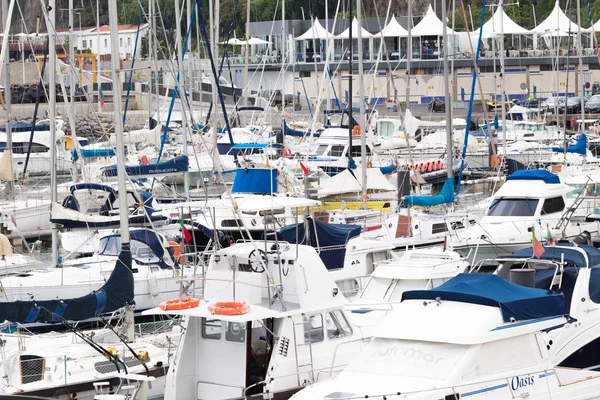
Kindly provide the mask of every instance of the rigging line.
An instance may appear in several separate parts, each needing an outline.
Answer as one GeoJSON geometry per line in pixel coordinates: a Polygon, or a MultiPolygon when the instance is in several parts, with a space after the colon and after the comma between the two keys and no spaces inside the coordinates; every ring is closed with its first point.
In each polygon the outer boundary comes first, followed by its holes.
{"type": "Polygon", "coordinates": [[[127,92],[123,112],[123,116],[122,120],[124,125],[126,122],[126,117],[130,96],[132,80],[134,72],[134,68],[140,31],[140,29],[142,22],[143,13],[140,8],[140,12],[138,20],[138,25],[135,38],[133,55],[132,59],[130,75],[129,76],[127,92]]]}

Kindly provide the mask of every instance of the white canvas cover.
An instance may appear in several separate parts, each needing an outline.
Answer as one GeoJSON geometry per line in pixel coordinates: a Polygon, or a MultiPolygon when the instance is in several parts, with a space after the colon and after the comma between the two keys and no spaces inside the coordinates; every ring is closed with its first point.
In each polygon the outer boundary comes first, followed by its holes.
{"type": "Polygon", "coordinates": [[[14,177],[13,164],[12,150],[6,148],[0,157],[0,180],[7,181],[13,181],[14,177]]]}
{"type": "MultiPolygon", "coordinates": [[[[354,17],[352,24],[352,29],[353,39],[358,39],[358,22],[356,17],[354,17]]],[[[346,39],[346,41],[349,37],[349,28],[346,29],[346,30],[334,37],[337,39],[346,39]]],[[[373,35],[363,28],[361,28],[362,33],[362,37],[363,39],[367,39],[373,37],[373,35]]]]}
{"type": "Polygon", "coordinates": [[[408,37],[408,31],[399,24],[394,14],[387,25],[378,33],[372,36],[376,38],[387,37],[408,37]]]}
{"type": "MultiPolygon", "coordinates": [[[[413,28],[411,32],[412,36],[416,37],[421,36],[443,36],[443,23],[437,16],[433,10],[432,6],[429,5],[427,12],[421,21],[413,28]]],[[[448,27],[447,30],[447,34],[453,34],[454,33],[452,29],[448,27]]]]}
{"type": "Polygon", "coordinates": [[[308,29],[305,33],[296,38],[296,40],[302,40],[323,39],[327,39],[333,35],[327,31],[321,24],[317,18],[315,18],[314,22],[312,27],[308,29]]]}
{"type": "Polygon", "coordinates": [[[569,30],[572,32],[577,32],[578,28],[577,24],[569,19],[566,15],[560,8],[558,0],[557,0],[553,9],[549,16],[542,22],[531,31],[532,32],[541,34],[553,32],[568,32],[569,30]]]}
{"type": "MultiPolygon", "coordinates": [[[[483,30],[482,39],[497,38],[500,34],[501,21],[503,25],[502,28],[504,34],[509,35],[522,35],[529,34],[530,32],[513,21],[506,13],[503,7],[499,7],[493,15],[483,26],[483,30]]],[[[471,34],[476,37],[479,37],[480,30],[478,29],[471,34]]]]}
{"type": "MultiPolygon", "coordinates": [[[[362,170],[360,167],[352,170],[352,173],[347,169],[326,180],[322,181],[321,186],[318,190],[318,196],[323,197],[340,194],[349,193],[358,193],[362,192],[362,185],[360,181],[362,174],[362,170]]],[[[391,184],[381,172],[379,168],[367,168],[367,190],[372,191],[394,191],[395,187],[391,184]]]]}

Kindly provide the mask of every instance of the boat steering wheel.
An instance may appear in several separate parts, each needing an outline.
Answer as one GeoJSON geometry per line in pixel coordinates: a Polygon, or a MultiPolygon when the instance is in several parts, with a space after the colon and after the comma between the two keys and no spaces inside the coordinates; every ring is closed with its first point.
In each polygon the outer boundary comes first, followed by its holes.
{"type": "Polygon", "coordinates": [[[265,267],[267,262],[267,258],[265,252],[260,249],[255,249],[250,252],[248,257],[249,263],[249,267],[251,271],[257,273],[261,273],[265,272],[265,267]],[[255,269],[255,264],[258,264],[256,268],[255,269]]]}

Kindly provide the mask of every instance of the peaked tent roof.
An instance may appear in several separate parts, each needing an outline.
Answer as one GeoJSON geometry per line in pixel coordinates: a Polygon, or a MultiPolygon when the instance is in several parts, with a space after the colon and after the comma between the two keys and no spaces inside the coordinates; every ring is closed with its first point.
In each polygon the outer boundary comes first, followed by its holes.
{"type": "Polygon", "coordinates": [[[372,36],[376,38],[385,37],[404,37],[408,36],[408,31],[399,24],[394,14],[387,25],[378,33],[372,36]]]}
{"type": "Polygon", "coordinates": [[[303,34],[296,38],[296,40],[303,40],[322,39],[326,39],[333,35],[327,31],[319,22],[318,18],[315,18],[313,25],[303,34]]]}
{"type": "MultiPolygon", "coordinates": [[[[500,25],[502,21],[503,34],[520,34],[522,35],[531,33],[530,32],[513,21],[506,13],[503,8],[498,8],[491,18],[483,25],[483,31],[482,38],[485,39],[498,37],[500,33],[500,25]]],[[[479,28],[471,34],[479,37],[479,28]]]]}
{"type": "MultiPolygon", "coordinates": [[[[421,21],[413,28],[411,32],[412,36],[441,36],[443,33],[443,22],[438,18],[430,4],[428,8],[427,12],[421,21]]],[[[447,26],[447,34],[454,34],[453,30],[447,26]]]]}
{"type": "MultiPolygon", "coordinates": [[[[353,39],[357,39],[358,37],[358,22],[356,17],[354,17],[352,24],[352,29],[353,39]]],[[[349,35],[349,28],[348,28],[341,33],[335,36],[336,39],[348,39],[349,35]]],[[[361,28],[362,32],[362,39],[374,37],[373,36],[373,35],[363,28],[361,28]]]]}
{"type": "Polygon", "coordinates": [[[560,8],[558,0],[557,0],[553,9],[548,17],[530,32],[536,33],[561,32],[568,32],[570,27],[571,32],[576,32],[578,28],[577,24],[569,19],[566,15],[560,8]]]}

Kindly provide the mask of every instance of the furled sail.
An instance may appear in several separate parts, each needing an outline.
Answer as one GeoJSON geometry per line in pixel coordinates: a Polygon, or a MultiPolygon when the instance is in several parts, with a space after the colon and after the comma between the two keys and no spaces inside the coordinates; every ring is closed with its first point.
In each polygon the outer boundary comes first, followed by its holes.
{"type": "Polygon", "coordinates": [[[448,178],[445,183],[438,195],[426,196],[406,196],[403,201],[402,205],[406,207],[416,206],[420,206],[427,207],[450,203],[454,203],[454,179],[448,178]]]}
{"type": "Polygon", "coordinates": [[[0,180],[7,181],[12,181],[14,177],[13,164],[12,150],[6,148],[0,157],[0,180]]]}

